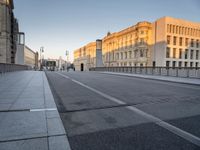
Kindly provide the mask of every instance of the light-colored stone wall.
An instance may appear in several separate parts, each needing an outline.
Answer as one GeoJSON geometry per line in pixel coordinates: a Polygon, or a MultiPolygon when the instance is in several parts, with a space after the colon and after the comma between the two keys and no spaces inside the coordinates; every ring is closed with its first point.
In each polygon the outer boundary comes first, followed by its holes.
{"type": "Polygon", "coordinates": [[[36,58],[35,56],[36,54],[36,53],[28,47],[26,46],[25,45],[24,55],[25,61],[25,65],[31,66],[32,68],[35,67],[36,63],[36,59],[35,61],[36,58]]]}
{"type": "MultiPolygon", "coordinates": [[[[102,40],[102,53],[103,65],[107,67],[116,66],[163,66],[165,67],[169,61],[169,67],[200,67],[200,23],[196,23],[180,19],[169,17],[163,17],[152,23],[146,22],[140,22],[130,27],[118,32],[112,33],[108,33],[102,40]],[[166,56],[167,51],[170,47],[169,57],[166,56]],[[167,36],[171,37],[170,38],[170,43],[168,44],[167,36]],[[173,43],[174,36],[176,39],[176,44],[173,43]],[[186,59],[185,57],[186,51],[188,51],[186,59]],[[186,45],[186,39],[188,40],[186,45]],[[182,43],[180,44],[181,39],[182,43]],[[179,56],[181,53],[181,57],[179,56]]],[[[84,49],[88,53],[87,45],[74,52],[74,62],[75,66],[80,66],[80,63],[85,63],[90,65],[87,65],[87,69],[96,65],[91,65],[90,59],[94,55],[89,54],[87,58],[84,54],[84,49]]]]}
{"type": "Polygon", "coordinates": [[[147,22],[140,22],[135,25],[121,31],[111,34],[109,32],[107,36],[103,38],[103,58],[104,66],[146,66],[150,64],[151,43],[151,33],[152,28],[151,23],[147,22]]]}
{"type": "Polygon", "coordinates": [[[155,54],[153,60],[154,61],[156,62],[156,66],[166,66],[167,62],[168,62],[170,67],[200,67],[200,23],[196,23],[180,19],[176,19],[171,17],[164,17],[157,20],[157,21],[153,23],[153,34],[157,33],[156,40],[153,38],[154,49],[153,50],[155,54]],[[167,48],[169,51],[169,58],[167,55],[167,48]],[[186,52],[187,53],[187,57],[185,59],[185,57],[186,52]],[[168,44],[167,38],[169,39],[169,43],[168,44]],[[156,25],[157,23],[157,27],[156,29],[156,25]]]}
{"type": "Polygon", "coordinates": [[[27,65],[33,68],[36,67],[37,69],[38,65],[38,54],[39,53],[35,52],[28,47],[23,44],[18,44],[17,47],[17,51],[15,60],[16,64],[27,65]]]}
{"type": "Polygon", "coordinates": [[[80,48],[74,51],[74,65],[76,70],[79,71],[81,70],[81,65],[82,63],[84,67],[84,71],[88,71],[90,67],[91,68],[96,66],[96,42],[92,42],[88,44],[87,45],[80,48]]]}

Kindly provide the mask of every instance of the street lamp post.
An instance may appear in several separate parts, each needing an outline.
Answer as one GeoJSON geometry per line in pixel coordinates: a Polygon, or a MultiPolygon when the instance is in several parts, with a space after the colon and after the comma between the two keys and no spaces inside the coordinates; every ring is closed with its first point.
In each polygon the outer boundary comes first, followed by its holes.
{"type": "Polygon", "coordinates": [[[41,47],[40,50],[40,70],[42,70],[42,54],[44,51],[44,47],[41,47]]]}
{"type": "Polygon", "coordinates": [[[66,64],[66,68],[68,72],[68,62],[69,56],[69,52],[70,51],[66,50],[66,57],[67,59],[66,64]]]}
{"type": "Polygon", "coordinates": [[[66,54],[67,60],[68,61],[69,52],[70,51],[66,50],[66,54]]]}

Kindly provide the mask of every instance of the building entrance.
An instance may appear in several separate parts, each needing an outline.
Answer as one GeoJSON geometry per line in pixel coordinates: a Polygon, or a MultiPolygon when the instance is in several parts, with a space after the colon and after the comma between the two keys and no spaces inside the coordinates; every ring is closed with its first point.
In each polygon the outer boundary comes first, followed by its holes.
{"type": "Polygon", "coordinates": [[[81,67],[81,71],[84,71],[84,64],[82,62],[81,67]]]}

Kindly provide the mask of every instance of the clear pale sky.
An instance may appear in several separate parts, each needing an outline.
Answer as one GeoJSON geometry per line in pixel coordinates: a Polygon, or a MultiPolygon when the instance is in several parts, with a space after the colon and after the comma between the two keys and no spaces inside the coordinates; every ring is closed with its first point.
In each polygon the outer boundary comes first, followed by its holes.
{"type": "Polygon", "coordinates": [[[168,16],[190,20],[196,22],[200,22],[200,0],[14,0],[15,7],[14,11],[19,23],[20,31],[26,33],[26,45],[35,51],[39,51],[40,47],[44,45],[45,53],[45,58],[57,58],[61,55],[65,59],[65,51],[70,50],[70,60],[73,60],[73,50],[99,38],[103,38],[108,31],[115,32],[135,24],[140,21],[153,21],[164,16],[168,16]]]}

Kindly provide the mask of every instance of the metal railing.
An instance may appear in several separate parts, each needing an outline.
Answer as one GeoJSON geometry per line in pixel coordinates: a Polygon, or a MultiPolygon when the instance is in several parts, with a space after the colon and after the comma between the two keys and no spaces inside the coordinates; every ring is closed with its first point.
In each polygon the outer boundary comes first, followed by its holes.
{"type": "Polygon", "coordinates": [[[28,66],[24,65],[14,64],[0,63],[0,73],[3,73],[17,71],[28,70],[31,68],[28,66]]]}
{"type": "Polygon", "coordinates": [[[196,78],[200,78],[200,67],[99,67],[95,68],[91,68],[88,70],[93,71],[103,71],[112,72],[129,73],[139,74],[152,75],[168,76],[179,77],[196,78]]]}

